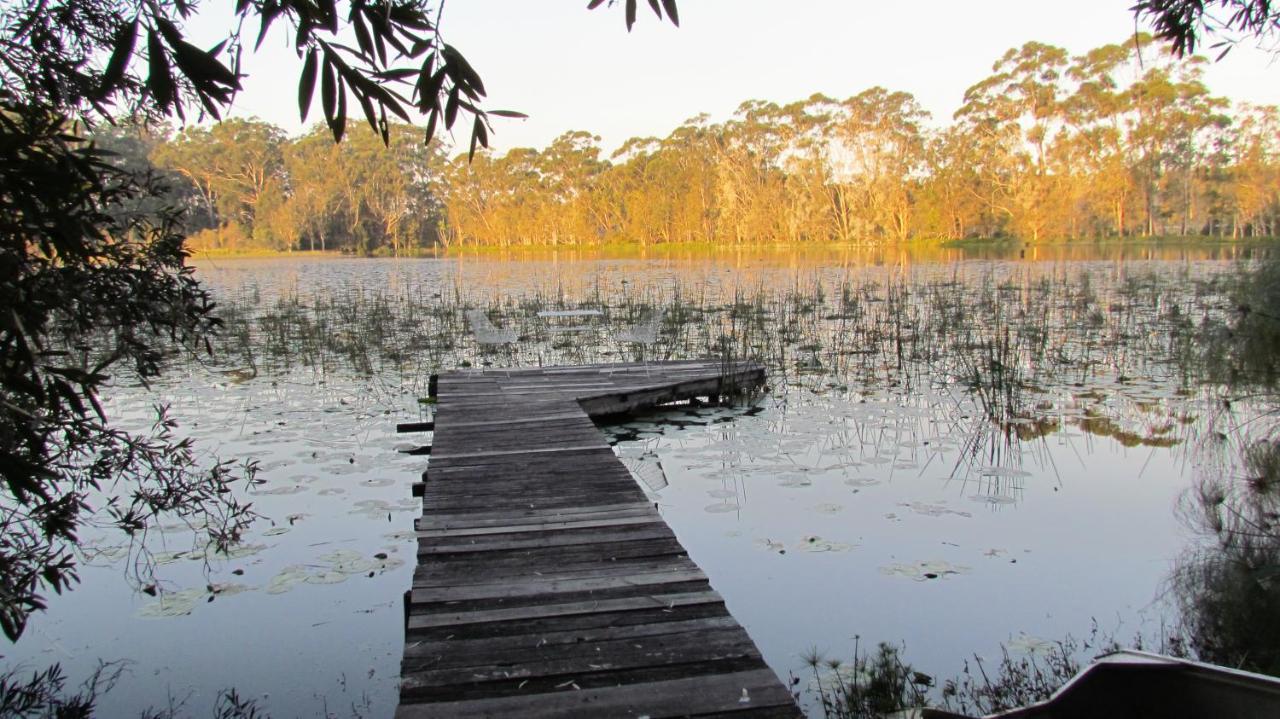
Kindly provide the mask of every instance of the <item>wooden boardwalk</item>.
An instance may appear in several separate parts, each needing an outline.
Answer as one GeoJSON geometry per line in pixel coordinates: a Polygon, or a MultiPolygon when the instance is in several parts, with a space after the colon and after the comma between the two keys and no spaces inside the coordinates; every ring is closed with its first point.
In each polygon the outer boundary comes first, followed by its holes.
{"type": "Polygon", "coordinates": [[[764,382],[762,366],[704,361],[550,368],[442,375],[438,379],[434,442],[423,486],[424,516],[417,522],[418,564],[406,606],[406,639],[397,717],[648,717],[689,716],[800,717],[789,692],[764,662],[758,650],[592,423],[591,416],[619,413],[674,400],[718,395],[726,385],[753,386],[764,382]]]}

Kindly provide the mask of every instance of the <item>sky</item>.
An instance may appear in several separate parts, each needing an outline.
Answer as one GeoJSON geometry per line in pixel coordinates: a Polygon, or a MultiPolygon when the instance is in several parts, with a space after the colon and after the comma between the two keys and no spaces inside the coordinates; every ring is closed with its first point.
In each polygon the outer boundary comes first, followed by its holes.
{"type": "MultiPolygon", "coordinates": [[[[993,63],[1007,50],[1033,40],[1061,46],[1073,54],[1130,38],[1135,29],[1130,0],[987,0],[980,2],[917,0],[912,2],[841,0],[679,0],[680,28],[658,22],[643,1],[635,28],[627,33],[621,7],[585,10],[586,0],[446,0],[441,21],[446,41],[458,48],[481,75],[488,92],[487,109],[513,109],[530,115],[527,120],[496,119],[491,144],[498,153],[514,147],[542,147],[567,130],[585,130],[600,136],[604,149],[613,150],[630,137],[666,135],[690,117],[706,112],[714,122],[727,119],[744,100],[758,99],[784,103],[821,93],[843,100],[875,85],[912,93],[940,125],[960,106],[965,89],[990,74],[993,63]]],[[[230,114],[264,119],[295,133],[302,131],[295,99],[300,62],[279,33],[245,63],[250,75],[230,114]]],[[[1215,94],[1257,104],[1280,104],[1280,61],[1248,39],[1206,70],[1206,83],[1215,94]]],[[[230,15],[229,3],[209,7],[192,29],[215,42],[230,15]]],[[[460,122],[455,140],[464,147],[469,138],[460,122]]]]}

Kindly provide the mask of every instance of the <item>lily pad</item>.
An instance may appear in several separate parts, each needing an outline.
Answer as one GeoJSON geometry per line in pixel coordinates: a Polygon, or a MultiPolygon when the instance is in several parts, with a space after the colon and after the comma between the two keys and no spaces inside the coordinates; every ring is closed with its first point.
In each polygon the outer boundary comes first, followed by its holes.
{"type": "Polygon", "coordinates": [[[913,579],[917,581],[925,581],[942,578],[953,575],[966,574],[971,571],[968,566],[953,564],[944,560],[923,560],[910,563],[898,563],[880,567],[880,573],[892,576],[901,576],[913,579]]]}
{"type": "Polygon", "coordinates": [[[947,507],[942,502],[936,503],[931,503],[919,501],[914,501],[906,503],[899,503],[899,506],[908,508],[914,513],[926,516],[936,517],[946,515],[952,515],[969,518],[973,516],[969,512],[954,510],[947,507]]]}

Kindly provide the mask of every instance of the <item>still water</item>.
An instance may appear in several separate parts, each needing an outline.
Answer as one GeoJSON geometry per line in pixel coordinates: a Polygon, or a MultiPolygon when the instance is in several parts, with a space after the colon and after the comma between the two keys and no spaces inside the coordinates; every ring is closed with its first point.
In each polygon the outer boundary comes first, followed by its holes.
{"type": "Polygon", "coordinates": [[[506,259],[203,261],[198,273],[216,293],[229,324],[212,357],[177,360],[159,383],[145,389],[121,377],[105,398],[109,414],[123,426],[143,431],[161,402],[209,458],[257,460],[259,482],[244,492],[261,517],[231,556],[209,555],[182,522],[160,527],[135,543],[108,529],[86,533],[81,585],[34,618],[21,642],[2,651],[6,666],[61,664],[77,679],[102,661],[127,661],[127,673],[100,702],[102,716],[133,716],[150,707],[206,716],[222,689],[233,688],[273,716],[388,716],[394,707],[402,634],[401,594],[411,584],[419,503],[408,492],[427,459],[398,452],[414,439],[395,436],[394,424],[428,416],[427,375],[441,369],[572,363],[730,355],[759,358],[770,368],[769,391],[727,407],[675,407],[602,428],[778,674],[810,677],[801,657],[812,649],[848,659],[855,641],[902,644],[908,662],[931,674],[950,677],[967,657],[1037,650],[1067,634],[1084,635],[1096,624],[1122,640],[1170,622],[1167,576],[1194,537],[1177,511],[1204,460],[1203,446],[1225,422],[1243,423],[1262,409],[1241,405],[1224,417],[1219,388],[1205,379],[1204,332],[1230,318],[1224,283],[1240,269],[1225,250],[1103,258],[945,259],[745,256],[602,259],[546,256],[506,259]],[[511,350],[481,354],[461,316],[477,306],[522,337],[511,350]],[[663,312],[663,332],[654,347],[621,345],[612,334],[654,311],[663,312]],[[598,308],[605,316],[588,324],[547,321],[538,310],[598,308]]]}

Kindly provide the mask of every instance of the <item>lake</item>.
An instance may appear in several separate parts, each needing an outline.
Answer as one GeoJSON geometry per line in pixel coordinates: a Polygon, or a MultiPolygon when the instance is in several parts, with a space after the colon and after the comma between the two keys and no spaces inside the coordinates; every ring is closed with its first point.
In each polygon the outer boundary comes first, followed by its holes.
{"type": "Polygon", "coordinates": [[[420,438],[395,435],[395,423],[428,418],[427,377],[441,370],[719,356],[759,358],[769,369],[768,391],[724,407],[678,405],[601,428],[777,673],[808,690],[807,652],[848,659],[857,643],[893,642],[917,669],[942,677],[954,675],[967,657],[1038,651],[1069,634],[1084,638],[1096,625],[1122,642],[1174,622],[1169,573],[1200,537],[1184,518],[1188,491],[1200,473],[1235,471],[1222,442],[1244,442],[1267,408],[1261,401],[1238,401],[1225,410],[1205,335],[1234,317],[1227,291],[1249,252],[1238,248],[1090,248],[1084,246],[976,257],[962,253],[752,253],[603,258],[568,253],[408,260],[200,260],[197,274],[215,291],[227,325],[211,357],[179,358],[149,389],[121,377],[103,397],[109,415],[122,426],[143,431],[163,403],[205,456],[257,461],[256,483],[242,490],[261,517],[228,557],[205,552],[198,528],[177,520],[130,542],[116,531],[92,528],[83,535],[81,585],[33,618],[23,639],[3,652],[8,667],[61,663],[76,680],[102,661],[127,661],[127,671],[99,705],[103,716],[135,715],[149,706],[207,715],[221,690],[232,687],[273,716],[388,716],[394,707],[403,636],[401,594],[411,585],[415,544],[412,521],[423,509],[408,491],[428,459],[399,452],[420,438]],[[521,337],[511,350],[481,351],[462,317],[476,307],[521,337]],[[648,348],[619,343],[614,333],[655,313],[663,318],[658,341],[648,348]],[[598,309],[600,317],[538,317],[538,311],[598,309]]]}

